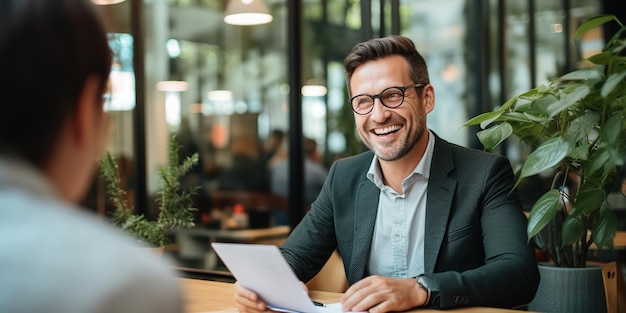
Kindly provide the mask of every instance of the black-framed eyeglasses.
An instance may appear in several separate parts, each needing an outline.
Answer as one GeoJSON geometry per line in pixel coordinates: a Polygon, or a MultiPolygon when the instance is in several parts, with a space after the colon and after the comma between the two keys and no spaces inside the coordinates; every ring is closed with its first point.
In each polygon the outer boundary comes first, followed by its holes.
{"type": "Polygon", "coordinates": [[[410,88],[418,88],[426,85],[420,83],[401,87],[389,87],[383,90],[380,94],[374,95],[361,94],[353,97],[348,100],[354,112],[360,115],[364,115],[368,114],[373,110],[375,99],[378,98],[385,107],[393,109],[399,107],[404,102],[405,96],[405,91],[410,88]]]}

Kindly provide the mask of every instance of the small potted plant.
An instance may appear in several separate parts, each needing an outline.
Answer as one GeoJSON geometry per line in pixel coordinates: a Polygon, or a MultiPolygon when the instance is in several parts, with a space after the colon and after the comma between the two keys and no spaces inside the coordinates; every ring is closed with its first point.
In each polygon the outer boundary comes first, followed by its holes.
{"type": "MultiPolygon", "coordinates": [[[[626,45],[624,25],[614,15],[602,15],[586,21],[575,32],[574,37],[578,38],[588,31],[609,22],[619,23],[621,29],[607,41],[601,53],[588,58],[589,67],[572,72],[551,80],[545,84],[512,98],[494,111],[482,114],[468,121],[465,125],[479,125],[483,129],[476,134],[486,149],[494,149],[513,134],[532,151],[524,161],[518,175],[517,187],[524,178],[548,171],[554,173],[552,186],[535,203],[530,212],[527,234],[558,268],[586,268],[589,248],[594,245],[599,249],[613,246],[613,238],[617,228],[616,218],[608,204],[608,189],[618,177],[624,162],[626,147],[625,113],[626,109],[626,45]],[[573,178],[577,193],[573,194],[563,187],[573,178]]],[[[537,296],[545,292],[541,285],[549,282],[540,266],[542,279],[537,296]]],[[[560,293],[567,286],[558,286],[560,293]]],[[[544,308],[529,307],[543,312],[544,308]]],[[[568,309],[558,308],[564,312],[573,312],[568,309]]],[[[560,300],[553,298],[546,300],[554,302],[560,300]]],[[[583,284],[573,288],[586,288],[583,284]]],[[[575,309],[586,310],[584,306],[575,309]]]]}
{"type": "Polygon", "coordinates": [[[158,217],[152,221],[141,214],[136,214],[133,206],[129,204],[127,193],[122,184],[117,161],[109,152],[105,153],[100,163],[100,172],[107,182],[107,192],[115,210],[110,221],[141,241],[153,247],[162,249],[167,243],[166,231],[176,228],[190,228],[195,226],[193,213],[198,210],[193,207],[193,197],[201,187],[195,186],[188,188],[180,184],[180,179],[194,167],[200,159],[197,152],[180,162],[178,153],[181,147],[178,143],[175,136],[171,136],[168,145],[168,157],[166,166],[159,170],[159,184],[158,196],[156,200],[158,207],[158,217]]]}

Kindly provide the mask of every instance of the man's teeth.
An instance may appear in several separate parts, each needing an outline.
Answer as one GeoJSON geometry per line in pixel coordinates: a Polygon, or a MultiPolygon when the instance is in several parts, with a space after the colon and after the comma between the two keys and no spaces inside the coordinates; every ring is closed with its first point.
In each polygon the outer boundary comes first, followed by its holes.
{"type": "Polygon", "coordinates": [[[400,127],[399,125],[393,125],[387,127],[374,129],[374,133],[378,135],[383,135],[397,130],[401,128],[400,127]]]}

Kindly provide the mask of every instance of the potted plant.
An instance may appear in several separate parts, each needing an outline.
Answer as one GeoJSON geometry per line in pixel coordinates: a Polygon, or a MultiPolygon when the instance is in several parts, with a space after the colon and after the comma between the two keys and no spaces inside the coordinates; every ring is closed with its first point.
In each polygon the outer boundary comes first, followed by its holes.
{"type": "MultiPolygon", "coordinates": [[[[517,175],[518,179],[514,189],[525,178],[547,171],[554,171],[552,187],[538,199],[531,209],[527,231],[529,240],[533,240],[540,249],[545,252],[556,267],[575,268],[586,268],[589,249],[594,244],[599,249],[612,246],[617,224],[615,216],[607,202],[607,190],[618,176],[624,161],[626,142],[625,118],[626,100],[626,42],[623,38],[625,27],[613,14],[595,17],[582,23],[574,34],[575,39],[590,30],[609,22],[620,24],[620,29],[604,46],[602,52],[587,59],[589,66],[550,80],[545,84],[512,98],[494,111],[482,114],[468,121],[465,125],[479,125],[483,129],[476,134],[486,149],[494,149],[513,134],[532,151],[524,161],[517,175]],[[565,187],[569,179],[574,181],[576,193],[571,193],[565,187]]],[[[542,275],[542,284],[546,280],[542,275]]]]}
{"type": "Polygon", "coordinates": [[[107,151],[100,162],[100,172],[107,182],[107,192],[114,207],[114,211],[110,221],[141,241],[153,247],[162,249],[167,243],[166,234],[168,230],[176,228],[190,228],[195,226],[193,213],[198,210],[193,207],[193,197],[201,187],[195,186],[188,188],[180,184],[180,179],[194,167],[200,159],[197,152],[180,162],[178,153],[181,147],[178,143],[175,136],[171,136],[168,145],[167,165],[159,170],[159,184],[158,196],[156,200],[158,207],[158,215],[156,219],[150,220],[142,214],[136,214],[133,206],[129,205],[127,193],[123,186],[119,173],[117,160],[107,151]]]}

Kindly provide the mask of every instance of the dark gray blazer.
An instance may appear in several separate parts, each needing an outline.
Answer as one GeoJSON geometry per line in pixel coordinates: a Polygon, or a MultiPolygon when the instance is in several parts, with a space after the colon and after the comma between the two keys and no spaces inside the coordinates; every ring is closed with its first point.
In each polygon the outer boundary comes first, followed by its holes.
{"type": "MultiPolygon", "coordinates": [[[[437,285],[438,295],[431,302],[434,307],[443,308],[470,306],[512,307],[530,302],[535,294],[539,279],[535,255],[527,243],[526,228],[527,222],[517,198],[510,193],[515,180],[508,159],[497,155],[453,145],[435,136],[435,141],[431,171],[427,192],[424,263],[426,276],[437,285]]],[[[327,179],[319,196],[313,206],[280,249],[300,280],[308,281],[320,270],[336,247],[342,257],[349,283],[353,284],[368,275],[366,265],[371,245],[380,191],[366,176],[373,155],[371,151],[337,161],[332,165],[327,179]]]]}

